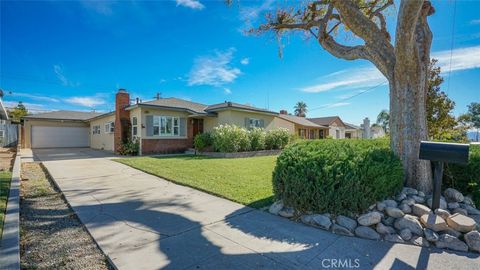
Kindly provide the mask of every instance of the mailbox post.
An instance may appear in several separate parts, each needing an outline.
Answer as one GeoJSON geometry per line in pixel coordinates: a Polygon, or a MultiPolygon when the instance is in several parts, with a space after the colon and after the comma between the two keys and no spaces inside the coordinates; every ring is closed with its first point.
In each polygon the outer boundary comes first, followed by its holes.
{"type": "Polygon", "coordinates": [[[439,208],[441,193],[441,189],[444,163],[468,164],[469,144],[447,143],[425,141],[421,141],[420,147],[419,158],[424,160],[428,160],[432,161],[434,167],[433,184],[432,212],[439,208]]]}

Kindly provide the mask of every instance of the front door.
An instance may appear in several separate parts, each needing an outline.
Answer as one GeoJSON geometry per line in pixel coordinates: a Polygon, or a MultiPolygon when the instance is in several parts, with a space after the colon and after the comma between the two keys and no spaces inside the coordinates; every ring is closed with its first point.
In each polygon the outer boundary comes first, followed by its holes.
{"type": "Polygon", "coordinates": [[[203,119],[195,119],[194,117],[193,121],[193,125],[192,123],[193,129],[193,137],[200,133],[203,133],[203,119]]]}

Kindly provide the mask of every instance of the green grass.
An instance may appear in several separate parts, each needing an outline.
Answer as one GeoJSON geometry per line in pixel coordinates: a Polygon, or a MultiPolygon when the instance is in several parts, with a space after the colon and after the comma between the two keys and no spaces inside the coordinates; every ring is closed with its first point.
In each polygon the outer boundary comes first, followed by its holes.
{"type": "Polygon", "coordinates": [[[3,229],[3,222],[7,203],[10,184],[11,178],[12,173],[8,171],[3,171],[1,172],[0,173],[0,238],[1,240],[3,229]]]}
{"type": "Polygon", "coordinates": [[[116,161],[182,185],[186,185],[230,200],[256,208],[260,208],[271,203],[273,199],[272,178],[272,174],[276,161],[276,156],[241,158],[230,159],[214,158],[210,158],[198,156],[176,156],[159,158],[153,157],[141,157],[121,159],[117,159],[116,161]]]}

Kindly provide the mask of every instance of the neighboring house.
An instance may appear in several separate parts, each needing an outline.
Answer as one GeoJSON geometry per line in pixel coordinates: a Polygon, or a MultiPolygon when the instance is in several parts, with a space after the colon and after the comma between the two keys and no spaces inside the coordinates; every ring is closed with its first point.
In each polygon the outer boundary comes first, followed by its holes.
{"type": "Polygon", "coordinates": [[[361,124],[360,128],[361,134],[360,138],[373,139],[378,138],[385,137],[386,134],[384,130],[381,126],[375,125],[370,125],[370,121],[368,117],[363,120],[363,124],[361,124]]]}
{"type": "Polygon", "coordinates": [[[363,132],[361,127],[351,124],[345,122],[345,138],[351,139],[362,138],[362,136],[363,132]]]}
{"type": "Polygon", "coordinates": [[[155,100],[130,104],[130,96],[127,91],[120,89],[116,95],[115,102],[115,111],[103,114],[91,112],[65,111],[58,111],[32,115],[24,117],[24,148],[87,147],[112,151],[117,151],[125,139],[130,137],[135,138],[139,141],[141,154],[181,152],[193,146],[193,138],[199,133],[212,131],[214,127],[223,124],[233,124],[247,128],[259,127],[268,130],[280,128],[287,128],[291,134],[298,134],[304,138],[325,138],[329,128],[314,123],[304,118],[287,115],[281,115],[276,112],[231,102],[227,102],[211,105],[207,105],[175,98],[159,98],[155,100]]]}
{"type": "Polygon", "coordinates": [[[339,116],[330,116],[330,117],[308,118],[309,121],[321,126],[327,127],[326,134],[321,134],[323,135],[319,138],[325,138],[329,136],[330,136],[335,139],[344,139],[345,137],[345,132],[347,127],[345,123],[343,122],[339,116]]]}

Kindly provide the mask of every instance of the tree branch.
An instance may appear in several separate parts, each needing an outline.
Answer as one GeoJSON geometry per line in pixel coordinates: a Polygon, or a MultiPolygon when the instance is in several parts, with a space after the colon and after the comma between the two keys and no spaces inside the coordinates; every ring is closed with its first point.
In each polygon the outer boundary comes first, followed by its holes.
{"type": "Polygon", "coordinates": [[[397,22],[395,44],[395,50],[398,57],[406,57],[413,52],[414,38],[414,34],[417,23],[423,3],[423,1],[402,0],[400,6],[397,22]]]}

